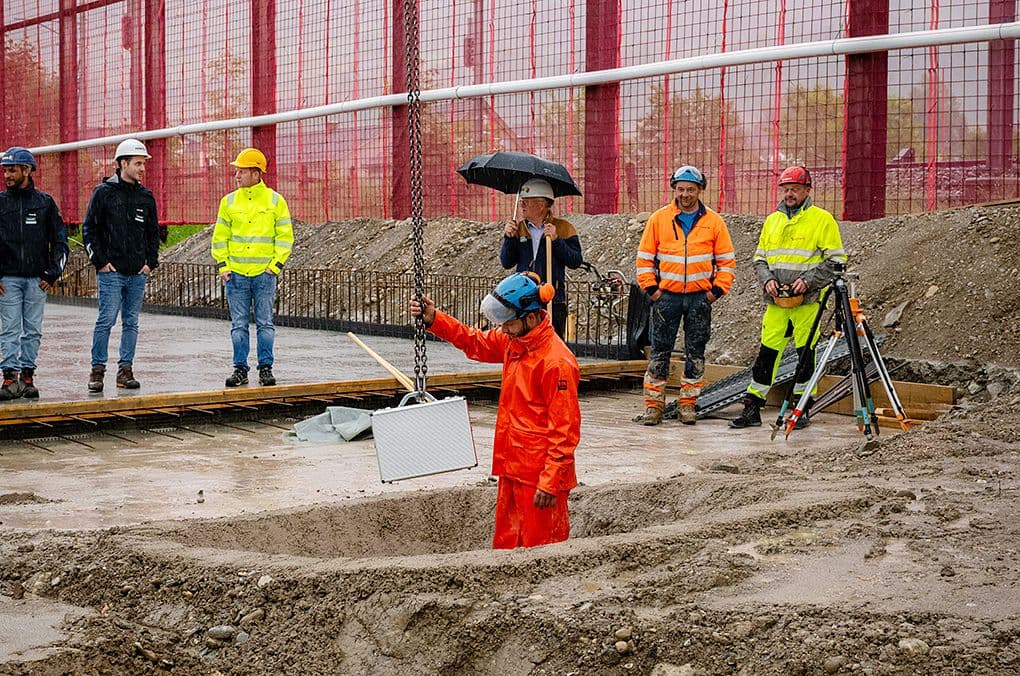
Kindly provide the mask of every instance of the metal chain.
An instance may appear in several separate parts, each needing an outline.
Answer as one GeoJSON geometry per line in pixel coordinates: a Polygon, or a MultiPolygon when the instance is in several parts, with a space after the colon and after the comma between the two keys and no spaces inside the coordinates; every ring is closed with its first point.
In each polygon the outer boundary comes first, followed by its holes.
{"type": "MultiPolygon", "coordinates": [[[[408,104],[409,174],[413,253],[414,296],[420,301],[425,292],[424,238],[422,160],[420,86],[420,64],[418,18],[418,0],[405,0],[404,6],[408,104]]],[[[414,383],[416,391],[422,393],[426,391],[427,360],[425,327],[423,318],[419,317],[415,320],[414,343],[415,354],[414,383]]]]}

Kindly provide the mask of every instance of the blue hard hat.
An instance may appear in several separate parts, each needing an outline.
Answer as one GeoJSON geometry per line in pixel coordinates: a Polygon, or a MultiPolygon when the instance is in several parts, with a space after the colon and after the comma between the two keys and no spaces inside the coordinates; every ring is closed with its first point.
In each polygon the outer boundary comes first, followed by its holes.
{"type": "Polygon", "coordinates": [[[491,293],[484,298],[481,305],[481,311],[493,325],[498,325],[514,319],[518,319],[536,310],[541,310],[552,297],[554,291],[551,285],[539,283],[533,274],[523,273],[516,273],[502,280],[491,293]],[[548,296],[543,301],[543,295],[548,296]]]}
{"type": "Polygon", "coordinates": [[[27,149],[23,147],[15,146],[6,150],[0,158],[0,166],[6,166],[25,165],[31,167],[32,170],[36,170],[37,166],[33,154],[27,149]]]}
{"type": "Polygon", "coordinates": [[[675,188],[677,183],[683,181],[694,183],[698,185],[703,189],[707,186],[707,180],[702,172],[696,167],[689,165],[685,165],[676,169],[671,176],[670,181],[671,188],[675,188]]]}

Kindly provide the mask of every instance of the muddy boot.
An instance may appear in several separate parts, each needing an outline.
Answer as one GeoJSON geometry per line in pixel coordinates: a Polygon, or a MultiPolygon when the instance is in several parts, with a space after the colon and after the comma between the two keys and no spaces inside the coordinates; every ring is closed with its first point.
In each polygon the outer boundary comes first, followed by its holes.
{"type": "Polygon", "coordinates": [[[681,423],[685,425],[692,425],[696,424],[696,408],[694,403],[678,403],[678,416],[681,423]]]}
{"type": "Polygon", "coordinates": [[[22,392],[18,377],[18,372],[13,369],[3,369],[3,377],[2,386],[0,386],[0,401],[9,401],[17,398],[21,396],[22,392]]]}
{"type": "Polygon", "coordinates": [[[126,364],[119,367],[116,378],[116,385],[118,388],[131,389],[136,389],[140,388],[140,383],[134,378],[133,374],[132,365],[126,364]]]}
{"type": "Polygon", "coordinates": [[[225,381],[225,385],[229,388],[238,387],[243,385],[247,385],[249,381],[248,376],[248,372],[246,369],[236,366],[233,372],[225,381]]]}
{"type": "Polygon", "coordinates": [[[276,384],[276,380],[273,374],[272,367],[268,365],[259,367],[259,383],[263,386],[272,386],[276,384]]]}
{"type": "Polygon", "coordinates": [[[762,425],[760,410],[764,402],[760,399],[752,395],[745,395],[743,402],[744,408],[740,415],[729,422],[729,428],[741,429],[749,427],[758,427],[762,425]]]}
{"type": "Polygon", "coordinates": [[[646,426],[654,426],[661,423],[663,416],[663,409],[656,407],[647,407],[645,413],[640,419],[641,423],[646,426]]]}
{"type": "Polygon", "coordinates": [[[21,391],[21,397],[28,399],[35,399],[39,398],[39,392],[34,383],[34,368],[23,368],[20,375],[21,391]]]}
{"type": "Polygon", "coordinates": [[[91,371],[88,384],[88,391],[94,393],[99,393],[103,391],[105,372],[105,365],[93,365],[91,371]]]}

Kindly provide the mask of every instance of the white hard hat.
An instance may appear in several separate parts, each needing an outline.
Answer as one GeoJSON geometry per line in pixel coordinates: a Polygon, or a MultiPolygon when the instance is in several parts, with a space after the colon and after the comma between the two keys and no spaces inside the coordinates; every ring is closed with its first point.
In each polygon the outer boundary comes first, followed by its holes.
{"type": "Polygon", "coordinates": [[[555,199],[552,187],[549,182],[543,179],[533,178],[525,182],[520,189],[519,194],[520,198],[535,197],[540,197],[550,199],[555,199]]]}
{"type": "Polygon", "coordinates": [[[136,139],[128,139],[121,142],[117,147],[115,154],[115,160],[125,157],[139,156],[147,158],[152,158],[148,152],[146,146],[140,141],[136,139]]]}

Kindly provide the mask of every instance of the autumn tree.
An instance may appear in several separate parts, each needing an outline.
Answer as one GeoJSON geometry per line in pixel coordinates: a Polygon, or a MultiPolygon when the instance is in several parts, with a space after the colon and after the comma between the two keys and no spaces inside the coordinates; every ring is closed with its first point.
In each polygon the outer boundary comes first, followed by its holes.
{"type": "Polygon", "coordinates": [[[57,75],[43,66],[33,45],[25,38],[18,40],[7,38],[4,59],[3,99],[6,103],[2,108],[3,129],[6,140],[26,146],[45,145],[58,142],[59,134],[57,112],[59,108],[59,81],[57,75]]]}
{"type": "Polygon", "coordinates": [[[783,110],[780,121],[780,150],[790,160],[814,167],[823,166],[840,166],[842,162],[844,125],[844,97],[823,83],[810,87],[798,85],[783,95],[783,110]]]}

